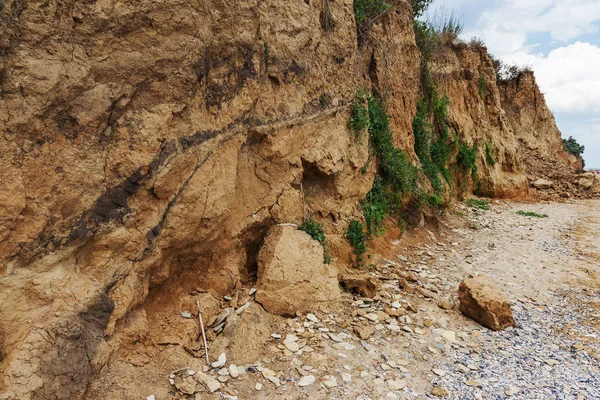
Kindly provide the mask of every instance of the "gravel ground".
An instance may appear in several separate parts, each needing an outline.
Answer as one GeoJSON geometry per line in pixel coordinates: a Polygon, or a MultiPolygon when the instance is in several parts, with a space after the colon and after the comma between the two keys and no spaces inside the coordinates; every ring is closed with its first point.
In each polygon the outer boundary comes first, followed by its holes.
{"type": "MultiPolygon", "coordinates": [[[[599,361],[584,350],[584,337],[593,338],[600,338],[600,331],[596,328],[584,325],[580,311],[568,297],[556,295],[554,306],[547,306],[531,303],[518,303],[513,306],[519,328],[498,332],[484,332],[481,347],[473,354],[465,354],[459,351],[450,351],[447,366],[448,370],[456,370],[455,364],[476,365],[478,370],[463,374],[450,374],[433,382],[451,391],[454,399],[503,399],[511,395],[516,399],[600,399],[600,372],[599,361]],[[482,387],[476,388],[466,383],[468,381],[479,382],[482,387]]],[[[594,350],[599,350],[596,344],[594,350]]]]}

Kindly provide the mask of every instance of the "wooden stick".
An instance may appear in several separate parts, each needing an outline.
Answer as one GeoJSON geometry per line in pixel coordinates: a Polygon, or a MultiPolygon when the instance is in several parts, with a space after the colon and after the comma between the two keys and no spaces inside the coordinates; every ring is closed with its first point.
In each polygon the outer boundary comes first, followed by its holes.
{"type": "Polygon", "coordinates": [[[208,352],[208,348],[205,333],[202,316],[202,313],[200,307],[199,300],[196,299],[196,303],[198,310],[198,315],[203,339],[205,350],[206,361],[208,365],[210,365],[208,352]]]}

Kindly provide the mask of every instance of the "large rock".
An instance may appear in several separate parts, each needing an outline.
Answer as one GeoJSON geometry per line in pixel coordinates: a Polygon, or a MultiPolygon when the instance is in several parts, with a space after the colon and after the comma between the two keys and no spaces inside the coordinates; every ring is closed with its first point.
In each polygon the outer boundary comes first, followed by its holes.
{"type": "Polygon", "coordinates": [[[550,181],[545,179],[537,179],[532,185],[538,189],[549,189],[553,187],[553,182],[550,181]]]}
{"type": "Polygon", "coordinates": [[[340,300],[340,294],[337,278],[337,270],[323,263],[323,248],[320,243],[312,239],[309,235],[293,226],[287,225],[279,225],[272,228],[268,234],[258,256],[258,289],[255,297],[269,312],[280,315],[289,316],[313,310],[320,305],[333,306],[340,300]]]}
{"type": "Polygon", "coordinates": [[[346,274],[342,277],[341,281],[344,287],[346,287],[348,290],[357,292],[361,295],[370,298],[375,296],[379,286],[379,282],[377,278],[367,274],[346,274]]]}
{"type": "Polygon", "coordinates": [[[588,178],[584,177],[582,178],[580,178],[577,183],[580,188],[584,190],[590,190],[594,185],[594,180],[592,176],[592,178],[588,178]]]}
{"type": "Polygon", "coordinates": [[[476,277],[468,279],[460,283],[458,292],[460,303],[460,309],[462,313],[478,322],[484,326],[494,330],[501,330],[511,326],[516,326],[509,304],[504,295],[490,278],[484,275],[480,275],[476,277]]]}

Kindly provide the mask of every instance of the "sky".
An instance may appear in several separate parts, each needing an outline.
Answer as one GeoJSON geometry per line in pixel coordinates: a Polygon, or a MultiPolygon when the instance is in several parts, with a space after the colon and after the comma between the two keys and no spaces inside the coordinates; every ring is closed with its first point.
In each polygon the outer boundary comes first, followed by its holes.
{"type": "Polygon", "coordinates": [[[464,24],[463,40],[468,41],[475,36],[484,40],[490,53],[508,63],[531,67],[535,73],[537,81],[550,109],[554,114],[559,128],[565,138],[572,136],[585,147],[586,168],[600,169],[600,0],[435,0],[429,9],[427,19],[437,14],[453,12],[464,24]]]}

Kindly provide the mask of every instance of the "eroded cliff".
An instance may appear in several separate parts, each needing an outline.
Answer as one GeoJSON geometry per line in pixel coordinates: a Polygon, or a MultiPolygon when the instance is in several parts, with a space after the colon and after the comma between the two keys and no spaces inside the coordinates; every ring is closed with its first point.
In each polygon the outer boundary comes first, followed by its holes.
{"type": "MultiPolygon", "coordinates": [[[[0,77],[0,164],[2,172],[0,202],[0,372],[3,376],[0,399],[83,398],[127,398],[129,387],[109,387],[111,374],[128,373],[143,365],[145,373],[178,368],[187,353],[180,348],[163,350],[156,346],[197,341],[197,323],[175,317],[202,290],[223,296],[257,278],[256,257],[268,228],[281,223],[299,224],[310,217],[324,222],[330,249],[340,268],[353,257],[343,235],[351,218],[361,218],[360,203],[372,187],[377,170],[366,135],[358,142],[347,126],[357,90],[375,91],[385,98],[394,142],[418,166],[412,126],[420,91],[419,54],[414,38],[412,10],[408,2],[400,0],[371,27],[368,37],[358,39],[352,1],[234,1],[97,1],[3,2],[0,77]]],[[[531,119],[506,116],[502,107],[519,96],[498,89],[490,60],[482,49],[451,45],[435,63],[434,78],[450,99],[449,124],[459,137],[477,148],[478,179],[466,183],[464,190],[452,192],[456,197],[471,191],[501,197],[528,196],[519,140],[552,155],[561,133],[542,129],[555,123],[547,115],[531,119]],[[494,163],[486,159],[486,143],[493,153],[494,163]],[[480,77],[487,83],[480,91],[480,77]]]]}

